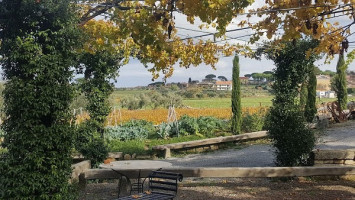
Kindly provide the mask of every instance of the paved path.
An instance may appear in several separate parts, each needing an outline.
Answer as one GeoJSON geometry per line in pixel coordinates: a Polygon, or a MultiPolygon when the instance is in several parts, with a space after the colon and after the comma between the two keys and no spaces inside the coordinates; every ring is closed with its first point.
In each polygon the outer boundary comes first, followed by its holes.
{"type": "Polygon", "coordinates": [[[339,127],[340,124],[335,124],[338,126],[327,129],[324,135],[319,139],[318,144],[315,148],[322,149],[355,149],[355,121],[349,121],[343,126],[339,127]]]}
{"type": "MultiPolygon", "coordinates": [[[[182,158],[171,158],[165,161],[172,163],[173,167],[260,167],[275,166],[273,162],[274,161],[274,157],[271,145],[253,145],[243,149],[233,149],[221,150],[210,153],[194,154],[188,155],[182,158]]],[[[355,149],[355,121],[350,121],[340,127],[337,124],[335,127],[327,129],[324,134],[320,138],[316,147],[318,149],[355,149]]]]}

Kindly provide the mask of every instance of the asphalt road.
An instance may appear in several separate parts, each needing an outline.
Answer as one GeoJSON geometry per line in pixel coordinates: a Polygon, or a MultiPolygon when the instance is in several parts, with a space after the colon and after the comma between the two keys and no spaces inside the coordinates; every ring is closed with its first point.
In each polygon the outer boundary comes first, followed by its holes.
{"type": "MultiPolygon", "coordinates": [[[[225,150],[220,150],[209,153],[195,154],[191,154],[184,157],[178,158],[170,158],[165,161],[172,163],[174,167],[263,167],[274,166],[274,156],[272,148],[270,145],[254,145],[241,149],[233,148],[225,150]]],[[[318,149],[355,149],[355,121],[349,121],[349,122],[329,128],[321,136],[318,140],[317,144],[315,148],[318,149]]]]}

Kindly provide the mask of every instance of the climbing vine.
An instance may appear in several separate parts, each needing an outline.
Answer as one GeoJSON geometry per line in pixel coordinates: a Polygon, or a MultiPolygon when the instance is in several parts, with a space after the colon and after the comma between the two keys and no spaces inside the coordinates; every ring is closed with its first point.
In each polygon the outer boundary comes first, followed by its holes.
{"type": "Polygon", "coordinates": [[[0,5],[2,12],[6,19],[0,21],[0,38],[2,42],[0,47],[1,63],[7,83],[4,93],[5,113],[7,117],[2,127],[6,133],[3,145],[8,151],[4,160],[0,162],[0,199],[64,199],[76,199],[68,181],[71,173],[71,153],[73,137],[73,132],[69,125],[69,108],[73,95],[73,90],[69,82],[72,76],[71,67],[76,65],[75,49],[79,47],[78,39],[79,35],[76,17],[72,15],[73,11],[69,0],[48,0],[44,1],[22,0],[3,0],[0,5]]]}

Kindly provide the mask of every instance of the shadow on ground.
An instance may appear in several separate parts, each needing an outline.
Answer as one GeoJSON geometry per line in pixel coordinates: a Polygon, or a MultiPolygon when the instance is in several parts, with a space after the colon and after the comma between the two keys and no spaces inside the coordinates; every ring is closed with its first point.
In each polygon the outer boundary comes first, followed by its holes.
{"type": "MultiPolygon", "coordinates": [[[[190,179],[186,180],[180,185],[178,194],[176,200],[228,200],[251,199],[274,200],[278,199],[307,200],[317,199],[326,200],[350,200],[355,199],[355,181],[337,180],[325,180],[319,181],[310,179],[281,181],[277,179],[268,179],[264,178],[256,179],[239,179],[236,178],[232,179],[190,179]]],[[[117,183],[93,183],[87,185],[86,189],[80,193],[80,200],[109,200],[117,198],[117,183]]]]}

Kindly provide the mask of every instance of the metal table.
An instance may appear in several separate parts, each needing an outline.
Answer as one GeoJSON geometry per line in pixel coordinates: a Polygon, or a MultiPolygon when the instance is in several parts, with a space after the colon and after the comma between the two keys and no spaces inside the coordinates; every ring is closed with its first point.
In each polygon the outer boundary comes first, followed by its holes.
{"type": "Polygon", "coordinates": [[[122,178],[125,177],[127,181],[131,188],[130,194],[134,191],[138,192],[139,193],[143,193],[143,186],[145,179],[141,183],[141,178],[147,178],[145,177],[141,177],[139,172],[143,169],[148,169],[157,170],[163,168],[168,168],[172,166],[172,164],[168,162],[161,161],[145,160],[126,160],[124,161],[116,161],[106,164],[101,164],[99,167],[101,168],[110,169],[114,171],[120,175],[119,185],[118,188],[118,199],[119,197],[121,192],[122,182],[122,178]],[[132,184],[129,177],[121,170],[126,170],[128,169],[133,170],[137,170],[138,172],[138,176],[133,179],[137,179],[137,183],[132,184]]]}

